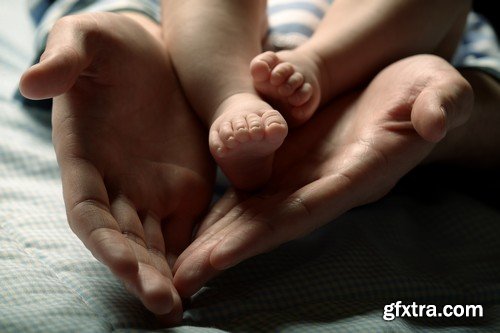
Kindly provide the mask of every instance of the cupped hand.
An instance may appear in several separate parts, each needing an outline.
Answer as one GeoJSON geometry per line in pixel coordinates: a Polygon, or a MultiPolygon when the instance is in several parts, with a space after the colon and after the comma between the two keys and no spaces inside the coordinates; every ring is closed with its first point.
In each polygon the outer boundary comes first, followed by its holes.
{"type": "Polygon", "coordinates": [[[96,258],[108,266],[149,309],[170,323],[180,320],[182,312],[181,300],[172,283],[171,266],[179,253],[190,243],[194,224],[207,208],[211,198],[214,173],[212,162],[206,146],[206,135],[197,119],[190,110],[179,87],[161,38],[160,28],[146,18],[135,20],[120,14],[97,13],[66,17],[57,22],[50,34],[45,51],[39,63],[28,69],[22,78],[20,87],[23,95],[34,99],[54,97],[53,112],[53,141],[61,173],[68,220],[72,229],[96,258]]]}
{"type": "Polygon", "coordinates": [[[272,181],[267,188],[257,194],[242,194],[231,189],[213,208],[199,228],[196,239],[179,258],[174,267],[174,285],[182,296],[192,295],[206,282],[220,272],[248,258],[270,250],[285,242],[298,238],[331,221],[349,209],[377,200],[386,194],[400,178],[422,161],[449,130],[464,123],[472,112],[473,96],[471,87],[457,71],[442,59],[428,55],[419,55],[402,60],[386,68],[363,90],[343,97],[334,101],[306,124],[290,134],[284,145],[277,153],[272,181]]]}

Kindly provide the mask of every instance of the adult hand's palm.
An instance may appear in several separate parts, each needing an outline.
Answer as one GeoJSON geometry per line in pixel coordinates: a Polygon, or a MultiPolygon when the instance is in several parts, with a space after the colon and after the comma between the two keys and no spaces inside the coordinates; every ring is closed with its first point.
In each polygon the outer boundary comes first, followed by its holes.
{"type": "Polygon", "coordinates": [[[425,158],[433,148],[434,143],[424,140],[422,136],[434,142],[442,138],[446,129],[465,122],[472,108],[472,91],[466,81],[450,66],[440,59],[429,56],[419,56],[404,60],[392,65],[378,75],[363,92],[346,96],[334,102],[305,125],[291,134],[277,155],[272,182],[268,188],[256,195],[241,194],[230,190],[213,209],[198,231],[198,237],[180,257],[175,267],[174,283],[181,295],[190,295],[221,270],[234,265],[247,258],[269,250],[287,241],[297,238],[334,219],[349,209],[379,199],[390,190],[401,177],[425,158]]]}
{"type": "Polygon", "coordinates": [[[205,134],[197,120],[190,111],[178,85],[162,43],[129,18],[110,13],[85,15],[65,19],[54,27],[41,63],[26,73],[22,85],[27,94],[36,97],[48,97],[62,94],[54,98],[53,119],[53,140],[61,170],[66,208],[71,227],[93,254],[126,283],[130,290],[137,294],[149,309],[159,314],[174,311],[177,320],[181,312],[181,302],[171,283],[171,274],[167,258],[175,259],[191,239],[193,225],[206,208],[211,197],[213,170],[206,146],[205,134]]]}

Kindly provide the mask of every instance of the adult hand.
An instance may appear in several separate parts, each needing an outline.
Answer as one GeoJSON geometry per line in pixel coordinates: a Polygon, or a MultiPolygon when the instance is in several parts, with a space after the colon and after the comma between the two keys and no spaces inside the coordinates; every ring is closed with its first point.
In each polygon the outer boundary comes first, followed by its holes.
{"type": "Polygon", "coordinates": [[[57,22],[50,34],[45,51],[39,63],[28,70],[22,78],[20,87],[23,95],[34,99],[54,97],[53,116],[53,142],[60,167],[67,214],[71,228],[95,257],[108,266],[143,303],[150,310],[169,323],[181,320],[182,304],[178,294],[172,284],[172,275],[169,265],[191,240],[193,227],[197,220],[205,211],[212,195],[213,167],[206,143],[206,135],[197,119],[190,111],[174,75],[158,26],[145,17],[130,18],[120,14],[96,13],[65,17],[57,22]]]}
{"type": "Polygon", "coordinates": [[[179,258],[174,267],[174,285],[182,296],[192,295],[207,281],[218,273],[248,258],[270,250],[283,243],[302,236],[331,221],[351,208],[375,201],[385,195],[401,177],[418,164],[429,154],[437,142],[445,136],[446,131],[464,123],[471,114],[473,102],[472,89],[465,79],[445,61],[437,57],[422,55],[408,58],[393,64],[384,70],[362,91],[340,98],[332,103],[302,127],[291,133],[277,155],[271,184],[261,192],[253,195],[239,193],[231,190],[218,202],[200,226],[197,238],[179,258]]]}

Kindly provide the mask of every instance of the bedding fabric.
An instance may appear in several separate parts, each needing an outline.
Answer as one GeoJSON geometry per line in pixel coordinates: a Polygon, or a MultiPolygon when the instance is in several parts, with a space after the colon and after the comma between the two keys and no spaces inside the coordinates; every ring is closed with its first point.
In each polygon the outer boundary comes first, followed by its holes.
{"type": "Polygon", "coordinates": [[[421,168],[408,175],[388,196],[376,203],[350,211],[334,222],[304,238],[285,245],[272,252],[249,260],[229,270],[211,282],[193,297],[180,327],[160,330],[155,328],[155,319],[134,297],[129,294],[105,267],[95,260],[70,230],[66,221],[58,169],[51,142],[50,114],[25,105],[14,99],[20,74],[32,61],[37,51],[33,47],[34,30],[26,1],[0,1],[0,332],[218,332],[222,331],[351,332],[500,332],[500,212],[498,200],[499,175],[476,175],[457,169],[421,168]],[[399,301],[409,304],[483,304],[485,317],[476,319],[414,318],[397,318],[390,322],[382,319],[384,305],[399,301]]]}

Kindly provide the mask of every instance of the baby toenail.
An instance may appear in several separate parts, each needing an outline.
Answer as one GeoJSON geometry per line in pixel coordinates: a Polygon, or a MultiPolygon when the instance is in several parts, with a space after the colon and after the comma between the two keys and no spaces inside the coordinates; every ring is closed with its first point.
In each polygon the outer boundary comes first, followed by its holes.
{"type": "Polygon", "coordinates": [[[267,126],[270,126],[275,124],[280,125],[280,122],[274,121],[269,123],[268,122],[267,126]]]}

